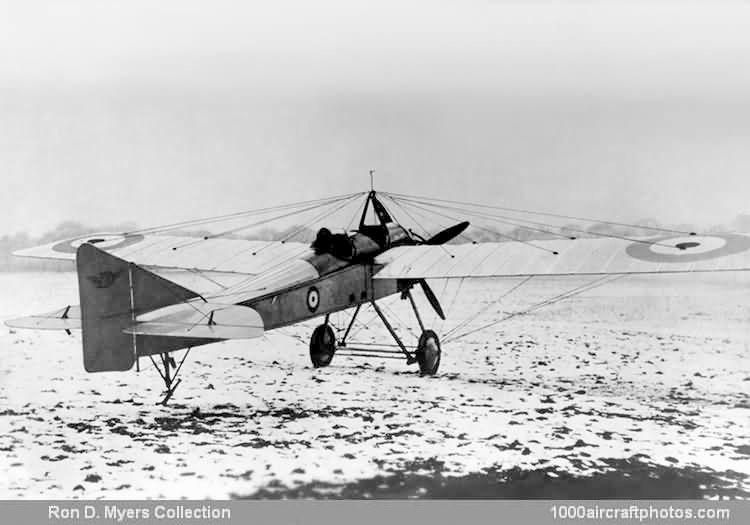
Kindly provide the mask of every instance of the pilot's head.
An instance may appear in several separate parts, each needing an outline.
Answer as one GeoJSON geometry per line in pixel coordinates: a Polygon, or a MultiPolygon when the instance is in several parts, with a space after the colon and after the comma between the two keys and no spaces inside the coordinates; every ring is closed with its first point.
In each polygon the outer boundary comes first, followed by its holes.
{"type": "Polygon", "coordinates": [[[318,254],[328,252],[330,251],[332,240],[332,234],[330,230],[324,227],[318,231],[315,239],[311,245],[311,248],[318,254]]]}

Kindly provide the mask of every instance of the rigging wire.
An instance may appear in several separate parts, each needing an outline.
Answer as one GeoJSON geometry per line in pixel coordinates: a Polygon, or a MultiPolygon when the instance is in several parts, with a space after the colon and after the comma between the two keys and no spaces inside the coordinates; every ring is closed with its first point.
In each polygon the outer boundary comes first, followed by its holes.
{"type": "MultiPolygon", "coordinates": [[[[350,340],[354,339],[355,336],[364,330],[370,330],[369,326],[374,320],[377,316],[377,313],[373,312],[369,304],[364,304],[365,308],[370,308],[371,317],[365,322],[361,321],[359,318],[355,318],[354,325],[347,339],[350,340]]],[[[360,315],[364,313],[365,312],[360,312],[360,315]]]]}
{"type": "MultiPolygon", "coordinates": [[[[254,274],[248,274],[247,278],[241,280],[229,287],[225,287],[226,294],[235,293],[243,286],[265,272],[279,268],[292,261],[299,259],[306,250],[299,253],[295,253],[288,257],[279,261],[270,261],[270,264],[259,269],[254,274]]],[[[338,211],[350,203],[343,203],[336,209],[328,211],[314,219],[309,225],[313,225],[320,220],[338,211]]],[[[216,270],[217,267],[229,260],[249,251],[253,247],[249,247],[217,263],[211,270],[216,270]]],[[[283,244],[284,242],[273,240],[268,242],[252,254],[255,255],[267,248],[276,244],[283,244]]],[[[293,232],[295,235],[297,232],[293,232]]]]}
{"type": "MultiPolygon", "coordinates": [[[[508,217],[500,215],[496,215],[463,208],[441,205],[430,203],[422,203],[426,205],[431,205],[440,208],[467,213],[471,216],[474,216],[486,218],[496,218],[495,222],[502,223],[522,228],[527,230],[534,231],[570,240],[575,240],[576,238],[562,233],[530,226],[526,224],[501,219],[507,219],[508,217]]],[[[526,223],[548,227],[554,227],[559,228],[559,226],[548,224],[525,220],[526,223]]],[[[407,199],[402,199],[400,200],[411,202],[420,202],[407,199]]],[[[520,220],[524,219],[516,219],[520,220]]]]}
{"type": "MultiPolygon", "coordinates": [[[[444,283],[440,294],[438,297],[443,297],[446,292],[448,285],[448,283],[452,280],[448,279],[443,279],[444,283]]],[[[437,321],[438,317],[438,313],[435,311],[433,311],[432,319],[431,324],[434,325],[437,321]]],[[[444,315],[446,315],[445,313],[444,311],[444,315]]]]}
{"type": "MultiPolygon", "coordinates": [[[[284,244],[290,240],[295,236],[306,229],[315,224],[320,220],[341,210],[345,207],[355,202],[359,196],[357,195],[349,198],[348,202],[344,202],[337,208],[329,213],[326,211],[312,219],[311,223],[301,225],[280,239],[270,241],[265,245],[254,252],[253,255],[256,255],[270,246],[278,242],[284,244]]],[[[334,202],[329,204],[335,204],[334,202]]]]}
{"type": "Polygon", "coordinates": [[[535,276],[531,275],[525,278],[521,281],[517,283],[495,300],[491,301],[475,314],[468,317],[442,336],[446,339],[457,332],[465,328],[474,320],[514,292],[530,281],[535,276]]]}
{"type": "MultiPolygon", "coordinates": [[[[568,226],[562,227],[571,231],[575,231],[589,235],[608,238],[611,238],[644,244],[652,246],[660,246],[670,248],[675,248],[675,246],[656,241],[652,241],[614,234],[594,232],[568,226]]],[[[443,209],[457,210],[465,213],[474,214],[478,216],[491,217],[503,217],[489,214],[484,214],[481,212],[431,203],[420,203],[428,206],[432,206],[443,209]]],[[[536,224],[549,227],[558,227],[553,225],[531,221],[525,221],[531,224],[536,224]]],[[[550,233],[554,235],[566,237],[571,240],[575,240],[575,238],[571,238],[562,234],[546,231],[544,233],[550,233]]],[[[496,222],[505,222],[496,219],[496,222]]],[[[535,229],[525,226],[521,226],[530,229],[535,229]]],[[[410,200],[409,202],[419,202],[410,200]]]]}
{"type": "Polygon", "coordinates": [[[385,196],[399,208],[399,209],[403,211],[405,215],[411,219],[417,227],[418,226],[424,233],[426,240],[430,235],[429,231],[418,221],[394,198],[386,194],[385,196]]]}
{"type": "Polygon", "coordinates": [[[525,315],[546,306],[548,306],[567,299],[622,278],[625,274],[607,274],[589,283],[577,287],[535,304],[524,310],[513,312],[499,319],[463,333],[446,339],[443,343],[452,342],[472,334],[496,325],[517,316],[525,315]]]}
{"type": "MultiPolygon", "coordinates": [[[[446,311],[451,311],[457,299],[466,278],[462,277],[459,282],[454,295],[446,311]]],[[[447,315],[445,319],[441,321],[440,330],[444,327],[447,320],[447,315]]]]}
{"type": "MultiPolygon", "coordinates": [[[[455,224],[452,220],[449,222],[431,217],[427,216],[427,214],[422,211],[420,211],[414,207],[411,208],[411,213],[420,217],[424,220],[428,221],[432,221],[438,228],[444,229],[455,224]]],[[[460,232],[457,237],[461,237],[465,239],[470,243],[475,244],[478,243],[464,232],[460,232]]],[[[426,228],[422,227],[428,235],[431,235],[426,228]]],[[[407,206],[409,204],[405,202],[403,206],[407,206]]],[[[394,201],[398,206],[398,202],[394,200],[394,201]]],[[[410,215],[415,222],[417,221],[410,215]]],[[[389,199],[393,199],[392,197],[388,197],[389,199]]],[[[403,207],[404,211],[406,211],[403,207]]]]}
{"type": "MultiPolygon", "coordinates": [[[[396,205],[399,209],[403,210],[406,215],[418,226],[425,232],[425,239],[430,238],[430,233],[410,214],[408,212],[404,207],[402,207],[400,203],[391,197],[386,195],[386,199],[387,198],[396,205]]],[[[453,258],[455,256],[442,244],[437,245],[442,248],[444,252],[453,258]]]]}
{"type": "Polygon", "coordinates": [[[345,229],[345,232],[351,231],[352,227],[355,223],[356,220],[359,215],[360,211],[360,207],[356,207],[354,212],[352,216],[345,229]]]}
{"type": "MultiPolygon", "coordinates": [[[[379,318],[379,315],[374,310],[368,302],[364,306],[369,309],[371,315],[370,316],[367,321],[362,321],[358,318],[354,321],[360,327],[354,327],[348,338],[353,340],[355,336],[364,330],[371,330],[370,326],[376,318],[379,318]]],[[[392,303],[395,296],[380,299],[380,305],[385,306],[384,300],[390,300],[392,303]]],[[[360,312],[361,316],[364,312],[360,312]]]]}
{"type": "Polygon", "coordinates": [[[382,304],[382,308],[387,312],[391,314],[392,318],[395,318],[398,323],[401,327],[405,327],[407,332],[409,332],[413,337],[418,338],[418,337],[415,333],[410,325],[402,320],[400,316],[395,313],[392,308],[385,304],[382,304]]]}
{"type": "MultiPolygon", "coordinates": [[[[473,226],[491,233],[508,239],[514,242],[518,242],[529,246],[555,255],[559,254],[557,251],[542,247],[525,240],[519,239],[509,235],[475,224],[473,226]]],[[[425,211],[448,218],[455,221],[459,221],[459,219],[425,207],[412,203],[410,205],[424,210],[425,211]]]]}
{"type": "Polygon", "coordinates": [[[595,222],[612,225],[624,226],[663,232],[685,234],[695,236],[696,232],[659,227],[647,226],[643,226],[619,222],[557,214],[533,211],[523,209],[464,202],[452,200],[444,199],[422,197],[397,193],[389,193],[390,195],[418,199],[423,202],[426,201],[445,202],[455,204],[467,205],[486,208],[496,209],[534,215],[554,217],[572,220],[577,220],[587,222],[595,222]]]}
{"type": "MultiPolygon", "coordinates": [[[[224,232],[212,236],[196,237],[184,237],[185,242],[175,246],[169,246],[170,242],[160,248],[155,248],[154,244],[145,243],[142,247],[136,249],[128,253],[129,256],[147,248],[153,249],[153,254],[160,253],[166,250],[170,249],[174,251],[196,245],[206,240],[226,235],[231,232],[224,232]]],[[[316,204],[300,210],[294,210],[281,215],[261,220],[251,224],[247,224],[240,228],[234,230],[247,229],[264,224],[306,212],[315,209],[319,208],[321,204],[316,204]]],[[[328,206],[341,200],[343,198],[322,204],[324,206],[328,206]]]]}
{"type": "Polygon", "coordinates": [[[254,215],[309,205],[310,204],[318,203],[318,204],[342,198],[346,198],[355,195],[364,195],[363,191],[350,194],[340,195],[316,199],[281,205],[242,211],[223,215],[209,217],[184,221],[124,232],[123,235],[148,234],[162,233],[187,226],[197,226],[217,222],[221,222],[249,215],[254,215]]]}
{"type": "MultiPolygon", "coordinates": [[[[261,273],[281,267],[289,262],[299,258],[299,254],[294,255],[274,263],[258,271],[258,274],[251,275],[231,287],[231,294],[241,290],[243,286],[249,283],[261,273]]],[[[321,220],[339,211],[348,205],[352,203],[357,196],[352,196],[344,202],[339,203],[337,207],[333,209],[327,209],[322,213],[315,217],[307,226],[312,226],[321,220]]],[[[253,248],[247,248],[219,262],[216,266],[225,262],[253,248]]],[[[269,245],[276,243],[278,241],[269,241],[269,245]]]]}
{"type": "MultiPolygon", "coordinates": [[[[203,241],[217,238],[221,238],[253,227],[269,223],[278,220],[296,215],[320,208],[319,203],[300,210],[296,210],[270,218],[265,219],[226,230],[216,234],[208,235],[202,237],[181,245],[172,247],[173,250],[185,248],[199,243],[203,241]]],[[[353,198],[352,196],[348,197],[343,197],[324,204],[323,206],[330,206],[339,202],[353,198]]]]}
{"type": "MultiPolygon", "coordinates": [[[[172,246],[166,245],[153,251],[154,254],[159,253],[170,249],[174,251],[194,246],[213,238],[217,238],[228,233],[225,232],[211,237],[205,236],[200,238],[190,237],[185,237],[186,241],[181,244],[172,246]]],[[[274,217],[266,219],[244,226],[242,229],[246,229],[261,225],[270,223],[274,221],[316,209],[320,206],[316,205],[300,210],[298,210],[274,217]]],[[[129,253],[130,256],[138,250],[129,253]]],[[[247,248],[241,251],[246,251],[251,248],[247,248]]],[[[153,249],[153,244],[148,247],[153,249]]],[[[219,262],[225,262],[226,260],[219,262]]]]}

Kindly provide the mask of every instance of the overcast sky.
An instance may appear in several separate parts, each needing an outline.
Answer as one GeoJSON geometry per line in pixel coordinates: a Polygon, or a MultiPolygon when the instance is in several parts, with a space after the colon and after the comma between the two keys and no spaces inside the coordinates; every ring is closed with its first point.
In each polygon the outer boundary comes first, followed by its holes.
{"type": "Polygon", "coordinates": [[[725,224],[750,208],[750,2],[632,1],[372,1],[189,1],[0,1],[0,210],[0,234],[22,231],[40,233],[67,219],[102,225],[132,220],[143,226],[367,189],[369,168],[376,169],[376,186],[391,191],[629,221],[649,217],[668,223],[725,224]]]}

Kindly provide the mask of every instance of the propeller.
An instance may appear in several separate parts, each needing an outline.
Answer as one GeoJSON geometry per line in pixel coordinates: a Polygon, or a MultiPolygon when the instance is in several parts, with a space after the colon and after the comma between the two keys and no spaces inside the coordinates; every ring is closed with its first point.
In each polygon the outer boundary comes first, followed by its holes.
{"type": "Polygon", "coordinates": [[[439,317],[443,320],[445,320],[445,316],[441,306],[437,297],[424,279],[421,279],[418,281],[427,299],[439,317]]]}
{"type": "Polygon", "coordinates": [[[464,221],[441,231],[430,238],[424,241],[424,244],[431,245],[438,245],[446,243],[462,233],[471,224],[467,221],[464,221]]]}
{"type": "MultiPolygon", "coordinates": [[[[467,221],[464,221],[441,231],[426,240],[420,237],[420,244],[429,245],[440,245],[448,242],[463,232],[471,224],[467,221]]],[[[420,285],[425,296],[430,304],[441,319],[445,321],[445,315],[438,299],[434,292],[427,283],[425,279],[421,279],[417,281],[420,285]]]]}

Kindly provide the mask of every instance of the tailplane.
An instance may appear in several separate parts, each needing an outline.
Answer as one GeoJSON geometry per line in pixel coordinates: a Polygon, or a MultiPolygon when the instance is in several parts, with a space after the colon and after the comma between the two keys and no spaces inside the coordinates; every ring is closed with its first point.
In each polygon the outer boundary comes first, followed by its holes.
{"type": "Polygon", "coordinates": [[[139,357],[161,354],[164,359],[169,352],[229,339],[243,339],[259,337],[265,332],[261,316],[252,308],[231,303],[208,302],[199,294],[133,263],[115,256],[87,242],[78,248],[76,253],[80,306],[72,305],[52,312],[6,321],[6,325],[15,328],[62,330],[82,329],[83,361],[86,372],[123,371],[131,369],[139,357]]]}

